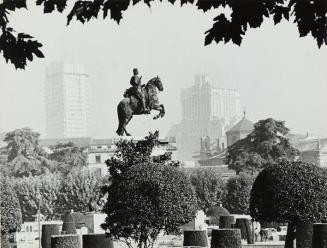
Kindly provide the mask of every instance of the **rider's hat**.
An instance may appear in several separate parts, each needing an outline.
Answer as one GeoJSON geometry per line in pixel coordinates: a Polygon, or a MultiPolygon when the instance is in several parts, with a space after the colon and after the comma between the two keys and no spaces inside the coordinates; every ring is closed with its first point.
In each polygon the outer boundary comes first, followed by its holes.
{"type": "Polygon", "coordinates": [[[136,68],[134,68],[133,71],[134,74],[138,74],[138,69],[136,68]]]}

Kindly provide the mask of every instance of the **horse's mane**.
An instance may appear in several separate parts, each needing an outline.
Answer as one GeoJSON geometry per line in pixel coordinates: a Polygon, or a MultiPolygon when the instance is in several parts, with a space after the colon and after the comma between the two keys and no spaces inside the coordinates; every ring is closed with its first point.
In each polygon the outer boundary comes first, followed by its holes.
{"type": "Polygon", "coordinates": [[[157,80],[158,80],[158,77],[153,77],[155,78],[150,79],[146,85],[146,86],[150,86],[152,84],[157,80]]]}

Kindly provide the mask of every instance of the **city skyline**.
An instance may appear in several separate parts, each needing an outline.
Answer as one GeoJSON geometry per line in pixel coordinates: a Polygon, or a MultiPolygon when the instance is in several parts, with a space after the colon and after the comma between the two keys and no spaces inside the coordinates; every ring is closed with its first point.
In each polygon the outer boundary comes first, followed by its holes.
{"type": "Polygon", "coordinates": [[[37,59],[28,65],[26,71],[16,70],[2,59],[0,65],[0,72],[2,76],[0,94],[0,102],[2,106],[0,114],[0,129],[7,131],[28,126],[41,133],[45,137],[44,69],[51,61],[64,61],[83,64],[89,73],[92,90],[92,135],[98,137],[112,137],[117,126],[116,106],[121,99],[124,89],[129,87],[129,80],[134,66],[139,68],[144,81],[159,74],[166,90],[158,95],[160,100],[166,106],[167,114],[165,118],[155,121],[149,116],[133,117],[129,130],[136,136],[145,135],[149,130],[160,129],[163,136],[173,124],[181,121],[180,90],[192,86],[194,74],[207,73],[213,82],[224,88],[238,88],[241,96],[241,109],[246,108],[248,118],[253,121],[270,117],[280,120],[284,120],[292,132],[301,133],[307,132],[322,136],[327,135],[327,118],[323,107],[327,105],[327,101],[324,96],[327,89],[326,79],[327,75],[323,62],[326,57],[327,47],[318,48],[311,37],[299,39],[296,25],[286,21],[274,27],[272,20],[265,20],[261,28],[249,31],[240,47],[230,44],[203,46],[204,33],[210,26],[215,12],[199,13],[194,5],[188,5],[182,8],[166,3],[154,3],[149,11],[145,5],[140,4],[124,13],[124,18],[119,26],[108,20],[95,20],[85,25],[73,22],[69,27],[65,27],[65,18],[59,14],[43,15],[41,8],[31,7],[28,13],[23,10],[15,12],[11,17],[14,29],[27,31],[43,42],[44,46],[45,59],[37,59]]]}

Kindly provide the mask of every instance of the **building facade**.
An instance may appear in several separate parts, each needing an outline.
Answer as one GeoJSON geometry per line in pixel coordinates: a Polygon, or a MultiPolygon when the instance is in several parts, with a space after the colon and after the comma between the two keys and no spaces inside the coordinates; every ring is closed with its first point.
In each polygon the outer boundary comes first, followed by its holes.
{"type": "Polygon", "coordinates": [[[300,151],[300,154],[298,160],[308,163],[310,163],[314,164],[319,167],[327,168],[327,138],[314,137],[310,137],[309,135],[302,137],[298,135],[294,135],[294,136],[289,138],[293,146],[300,151]]]}
{"type": "Polygon", "coordinates": [[[240,113],[240,96],[238,90],[234,89],[224,89],[210,83],[208,77],[204,75],[197,75],[195,78],[195,83],[192,87],[181,90],[182,118],[180,125],[180,137],[178,143],[179,159],[184,160],[192,160],[193,154],[199,152],[200,148],[200,138],[204,136],[208,136],[212,139],[222,139],[225,135],[225,129],[227,129],[239,119],[240,113]]]}
{"type": "Polygon", "coordinates": [[[22,248],[39,248],[39,239],[41,238],[42,232],[42,225],[50,224],[54,224],[59,225],[60,230],[61,230],[63,222],[60,220],[56,220],[52,221],[40,221],[40,223],[37,221],[30,221],[22,223],[20,231],[11,233],[9,240],[10,244],[11,247],[22,248]],[[39,231],[39,224],[41,228],[39,231]]]}
{"type": "Polygon", "coordinates": [[[88,75],[86,74],[83,66],[67,63],[52,63],[46,68],[45,85],[46,124],[47,139],[48,138],[86,137],[89,133],[90,109],[90,85],[88,79],[88,75]]]}
{"type": "MultiPolygon", "coordinates": [[[[78,147],[83,148],[87,156],[88,169],[100,175],[105,175],[108,173],[108,169],[105,163],[106,160],[114,156],[117,149],[115,143],[121,138],[95,139],[91,137],[82,137],[78,138],[73,138],[51,139],[46,139],[40,140],[40,145],[46,152],[51,153],[51,147],[59,143],[66,143],[71,142],[78,147]]],[[[161,155],[167,152],[172,153],[172,160],[176,160],[177,158],[176,154],[177,150],[176,145],[176,140],[171,138],[160,138],[158,144],[154,148],[152,152],[152,156],[156,156],[161,155]]],[[[124,137],[124,139],[132,139],[135,141],[139,140],[138,138],[124,137]]]]}
{"type": "MultiPolygon", "coordinates": [[[[115,143],[119,139],[94,139],[87,149],[87,155],[88,167],[91,171],[101,174],[99,175],[104,175],[108,174],[108,169],[105,163],[106,160],[114,156],[116,151],[116,147],[115,143]]],[[[159,143],[154,148],[152,152],[152,156],[156,156],[161,155],[167,152],[172,152],[172,160],[176,160],[176,154],[177,148],[176,148],[174,140],[163,138],[164,139],[159,139],[159,143]]]]}
{"type": "Polygon", "coordinates": [[[229,169],[225,162],[227,147],[233,144],[239,140],[244,138],[253,131],[254,127],[252,122],[246,118],[244,113],[244,117],[226,132],[226,139],[222,141],[221,139],[216,139],[218,140],[211,141],[210,137],[208,136],[202,138],[200,144],[201,147],[199,155],[194,157],[198,158],[198,162],[201,167],[209,168],[213,168],[221,174],[223,178],[228,178],[236,174],[235,172],[229,169]],[[224,143],[225,145],[227,140],[227,145],[225,148],[224,143]]]}

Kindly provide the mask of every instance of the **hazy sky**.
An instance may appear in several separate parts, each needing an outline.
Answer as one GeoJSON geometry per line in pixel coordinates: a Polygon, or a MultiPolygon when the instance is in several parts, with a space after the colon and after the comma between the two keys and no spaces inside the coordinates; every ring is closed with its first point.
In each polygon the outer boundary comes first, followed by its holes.
{"type": "Polygon", "coordinates": [[[144,82],[159,74],[166,90],[159,95],[160,100],[166,107],[167,114],[163,119],[152,121],[150,116],[134,117],[129,126],[129,131],[136,135],[146,134],[148,130],[159,129],[164,135],[171,124],[180,122],[180,89],[192,86],[194,74],[207,73],[213,82],[224,87],[236,88],[240,90],[242,107],[246,108],[248,118],[254,121],[269,117],[284,120],[293,132],[308,132],[322,136],[327,136],[327,72],[326,68],[327,46],[319,49],[312,37],[300,38],[295,24],[287,22],[274,26],[271,20],[266,20],[261,28],[249,30],[240,47],[233,44],[213,44],[204,48],[204,32],[211,27],[213,18],[218,13],[214,10],[205,14],[194,6],[188,5],[182,8],[166,3],[155,2],[150,9],[141,3],[123,13],[124,18],[119,26],[111,20],[94,20],[84,25],[76,21],[66,28],[66,17],[61,14],[42,14],[42,8],[31,6],[29,11],[23,10],[16,13],[10,18],[15,29],[35,36],[44,46],[45,59],[37,59],[28,65],[26,70],[15,70],[13,65],[5,63],[4,59],[0,57],[0,130],[5,131],[27,126],[45,135],[45,116],[44,83],[46,65],[53,61],[64,61],[83,64],[90,75],[89,79],[92,86],[92,134],[99,138],[112,137],[117,127],[116,106],[120,99],[125,88],[129,87],[129,81],[133,67],[138,67],[144,82]]]}

